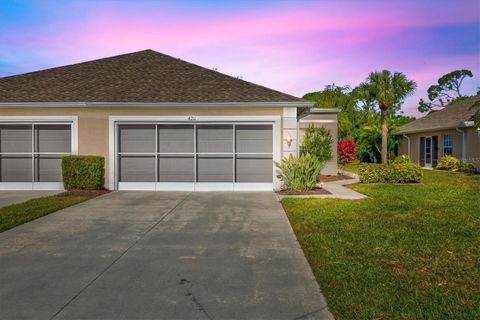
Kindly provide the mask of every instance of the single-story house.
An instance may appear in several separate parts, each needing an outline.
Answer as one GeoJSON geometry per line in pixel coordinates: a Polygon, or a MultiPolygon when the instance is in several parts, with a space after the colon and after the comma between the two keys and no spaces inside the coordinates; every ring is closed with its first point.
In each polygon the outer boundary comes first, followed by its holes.
{"type": "Polygon", "coordinates": [[[419,163],[422,167],[431,168],[436,167],[438,160],[444,155],[451,155],[464,162],[472,162],[480,171],[480,132],[478,128],[474,127],[473,114],[480,109],[480,94],[437,111],[432,112],[425,116],[398,128],[396,133],[401,136],[398,153],[401,154],[408,154],[412,162],[419,163]]]}
{"type": "MultiPolygon", "coordinates": [[[[102,59],[18,75],[0,78],[0,190],[62,189],[61,156],[69,154],[100,155],[105,157],[105,187],[111,190],[182,190],[197,191],[220,190],[275,190],[281,187],[273,161],[298,153],[300,132],[297,108],[310,108],[314,103],[150,50],[146,50],[102,59]]],[[[310,116],[314,125],[330,127],[335,136],[335,144],[331,147],[336,156],[336,112],[319,109],[301,118],[301,126],[308,124],[310,116]]],[[[324,174],[337,174],[336,157],[324,167],[324,174]]]]}

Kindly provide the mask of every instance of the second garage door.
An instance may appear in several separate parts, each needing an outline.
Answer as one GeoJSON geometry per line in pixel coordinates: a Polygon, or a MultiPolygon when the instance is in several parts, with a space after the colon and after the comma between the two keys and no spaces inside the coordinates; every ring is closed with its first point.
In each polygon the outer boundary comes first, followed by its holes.
{"type": "Polygon", "coordinates": [[[248,123],[234,124],[210,124],[206,123],[198,124],[117,124],[117,189],[122,190],[183,190],[196,191],[219,190],[273,190],[273,125],[248,123]]]}

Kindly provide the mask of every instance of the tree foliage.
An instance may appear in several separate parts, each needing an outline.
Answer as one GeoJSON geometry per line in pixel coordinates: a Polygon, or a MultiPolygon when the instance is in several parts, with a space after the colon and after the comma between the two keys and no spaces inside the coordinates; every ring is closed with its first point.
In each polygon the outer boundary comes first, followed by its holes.
{"type": "Polygon", "coordinates": [[[332,151],[332,147],[333,139],[329,130],[325,128],[321,127],[316,127],[312,123],[305,131],[303,139],[302,148],[302,153],[306,154],[310,154],[318,159],[323,165],[326,161],[331,160],[333,156],[332,151]]]}
{"type": "Polygon", "coordinates": [[[427,91],[429,102],[422,99],[419,100],[418,110],[423,113],[428,112],[435,108],[441,108],[459,102],[467,97],[463,95],[460,90],[464,79],[468,77],[473,77],[472,71],[465,69],[453,71],[442,76],[438,79],[437,84],[429,87],[427,91]]]}
{"type": "Polygon", "coordinates": [[[360,93],[364,98],[373,101],[376,106],[380,111],[381,131],[381,141],[382,139],[381,156],[382,162],[386,163],[388,159],[388,134],[387,119],[390,113],[401,105],[406,97],[414,92],[416,88],[416,84],[414,81],[410,80],[401,72],[391,72],[387,70],[384,70],[380,72],[371,72],[365,82],[360,85],[361,89],[360,93]]]}

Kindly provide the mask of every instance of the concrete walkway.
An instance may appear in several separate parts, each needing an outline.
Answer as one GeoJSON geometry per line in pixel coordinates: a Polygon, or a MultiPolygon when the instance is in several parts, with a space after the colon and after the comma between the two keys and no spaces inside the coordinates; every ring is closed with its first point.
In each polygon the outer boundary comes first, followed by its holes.
{"type": "Polygon", "coordinates": [[[30,222],[0,234],[0,319],[255,319],[333,319],[281,206],[273,192],[242,193],[113,192],[30,222]]]}
{"type": "Polygon", "coordinates": [[[53,195],[59,193],[59,191],[0,191],[0,208],[3,207],[18,203],[20,203],[36,198],[44,197],[53,195]]]}

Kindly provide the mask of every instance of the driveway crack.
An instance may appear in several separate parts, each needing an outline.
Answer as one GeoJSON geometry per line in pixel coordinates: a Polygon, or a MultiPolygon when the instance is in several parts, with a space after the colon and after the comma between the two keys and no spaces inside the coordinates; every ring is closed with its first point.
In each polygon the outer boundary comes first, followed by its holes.
{"type": "Polygon", "coordinates": [[[185,202],[187,198],[192,194],[189,193],[170,210],[165,214],[149,228],[137,239],[121,254],[115,259],[86,285],[76,294],[60,308],[57,312],[53,314],[50,320],[52,320],[55,318],[67,307],[75,300],[85,291],[98,279],[104,274],[117,262],[132,248],[148,234],[152,230],[162,222],[166,218],[176,209],[185,202]]]}

